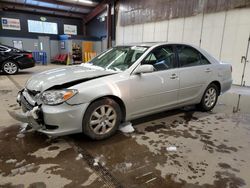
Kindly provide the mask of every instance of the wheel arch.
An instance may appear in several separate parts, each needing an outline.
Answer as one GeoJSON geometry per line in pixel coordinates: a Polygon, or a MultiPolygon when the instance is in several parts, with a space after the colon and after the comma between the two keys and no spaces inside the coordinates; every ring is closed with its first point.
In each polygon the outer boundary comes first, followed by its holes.
{"type": "Polygon", "coordinates": [[[119,106],[121,110],[122,115],[121,120],[123,122],[125,122],[126,118],[126,108],[124,103],[122,99],[114,95],[104,95],[106,96],[99,97],[91,101],[90,101],[89,105],[96,101],[101,100],[107,98],[114,100],[119,106]]]}
{"type": "Polygon", "coordinates": [[[221,90],[221,85],[219,81],[215,80],[216,81],[212,81],[209,85],[214,84],[217,86],[219,91],[218,92],[220,96],[221,90]]]}

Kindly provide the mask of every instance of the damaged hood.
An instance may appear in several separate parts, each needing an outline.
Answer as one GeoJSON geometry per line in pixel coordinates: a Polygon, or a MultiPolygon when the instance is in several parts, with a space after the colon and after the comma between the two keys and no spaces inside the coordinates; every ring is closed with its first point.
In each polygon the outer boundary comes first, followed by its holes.
{"type": "Polygon", "coordinates": [[[30,90],[37,91],[41,92],[55,86],[58,86],[72,82],[72,83],[75,82],[75,84],[82,82],[80,81],[84,82],[86,80],[93,79],[97,77],[105,76],[108,75],[116,73],[112,71],[100,70],[102,69],[91,68],[91,66],[84,66],[80,65],[78,66],[73,66],[54,69],[43,72],[35,75],[30,78],[27,82],[25,87],[30,90]]]}

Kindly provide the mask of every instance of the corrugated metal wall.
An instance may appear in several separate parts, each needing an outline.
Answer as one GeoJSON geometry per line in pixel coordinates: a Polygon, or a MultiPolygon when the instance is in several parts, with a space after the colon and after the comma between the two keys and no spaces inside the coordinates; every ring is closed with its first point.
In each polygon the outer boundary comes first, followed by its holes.
{"type": "Polygon", "coordinates": [[[121,19],[120,24],[123,26],[146,23],[149,22],[153,22],[172,19],[174,18],[178,18],[194,16],[201,13],[211,13],[223,11],[237,8],[250,7],[250,0],[135,0],[120,0],[120,7],[121,19]]]}
{"type": "MultiPolygon", "coordinates": [[[[231,63],[233,67],[233,74],[234,84],[240,84],[242,74],[243,66],[241,62],[241,57],[246,55],[247,44],[250,33],[250,8],[238,8],[217,12],[213,12],[214,8],[207,6],[206,11],[211,13],[201,13],[194,16],[184,17],[153,22],[148,22],[123,26],[121,25],[122,17],[122,11],[119,11],[116,30],[116,44],[122,44],[144,42],[164,42],[168,41],[177,42],[184,42],[194,44],[201,47],[217,58],[231,63]]],[[[247,65],[245,76],[246,85],[250,86],[250,62],[247,65]]],[[[237,5],[242,6],[241,2],[247,3],[248,1],[239,1],[229,1],[235,3],[231,6],[235,7],[237,5]]],[[[221,0],[216,3],[217,10],[220,10],[221,4],[226,1],[221,0]]],[[[194,2],[197,0],[192,0],[189,2],[194,2]]],[[[250,61],[250,51],[248,57],[250,61]]],[[[199,2],[197,7],[201,6],[199,2]]],[[[207,2],[215,2],[210,0],[207,2]]],[[[177,0],[176,3],[181,2],[177,0]]]]}

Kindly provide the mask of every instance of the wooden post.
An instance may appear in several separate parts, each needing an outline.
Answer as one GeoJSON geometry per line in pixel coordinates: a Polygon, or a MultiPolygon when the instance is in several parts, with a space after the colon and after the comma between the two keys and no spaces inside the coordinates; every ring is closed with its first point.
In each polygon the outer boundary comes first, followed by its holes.
{"type": "Polygon", "coordinates": [[[111,40],[112,32],[112,22],[111,24],[112,20],[111,9],[112,6],[109,2],[107,5],[107,48],[110,48],[112,45],[112,38],[111,40]]]}

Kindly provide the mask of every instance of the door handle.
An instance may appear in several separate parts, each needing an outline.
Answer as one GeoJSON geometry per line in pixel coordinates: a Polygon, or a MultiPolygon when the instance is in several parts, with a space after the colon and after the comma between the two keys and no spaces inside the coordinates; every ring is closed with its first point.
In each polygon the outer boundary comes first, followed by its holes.
{"type": "Polygon", "coordinates": [[[208,68],[204,70],[206,71],[205,72],[209,73],[209,72],[213,71],[209,68],[208,68]]]}
{"type": "Polygon", "coordinates": [[[175,74],[172,74],[170,77],[170,79],[177,79],[179,77],[175,74]]]}

